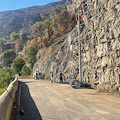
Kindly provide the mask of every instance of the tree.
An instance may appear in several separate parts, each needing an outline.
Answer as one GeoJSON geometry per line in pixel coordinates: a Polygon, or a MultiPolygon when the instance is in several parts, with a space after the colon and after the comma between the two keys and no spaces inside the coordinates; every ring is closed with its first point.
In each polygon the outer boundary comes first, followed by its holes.
{"type": "Polygon", "coordinates": [[[15,45],[15,49],[16,53],[22,50],[23,46],[22,41],[21,40],[17,40],[15,45]]]}
{"type": "Polygon", "coordinates": [[[50,16],[53,22],[58,22],[54,20],[57,18],[56,17],[61,13],[64,8],[60,6],[56,6],[58,7],[52,9],[52,12],[50,16]]]}
{"type": "Polygon", "coordinates": [[[30,41],[28,39],[27,45],[37,45],[37,40],[33,39],[30,41]]]}
{"type": "Polygon", "coordinates": [[[25,63],[24,62],[22,58],[23,57],[16,57],[13,62],[13,69],[15,72],[15,73],[20,75],[20,72],[25,63]]]}
{"type": "Polygon", "coordinates": [[[58,6],[57,8],[53,8],[52,10],[51,17],[52,21],[56,24],[56,31],[58,31],[58,34],[62,33],[67,31],[67,32],[71,30],[76,24],[75,16],[70,14],[66,9],[67,8],[63,8],[58,6]]]}
{"type": "Polygon", "coordinates": [[[33,33],[35,37],[41,37],[42,38],[44,34],[44,30],[42,26],[42,23],[38,22],[37,21],[34,25],[34,27],[32,31],[32,33],[33,33]]]}
{"type": "Polygon", "coordinates": [[[29,76],[31,74],[31,70],[29,68],[29,66],[28,68],[25,64],[22,68],[21,72],[20,72],[22,76],[29,76]]]}
{"type": "Polygon", "coordinates": [[[49,18],[49,13],[41,13],[40,16],[43,20],[49,18]]]}
{"type": "Polygon", "coordinates": [[[12,69],[7,67],[3,67],[5,68],[0,68],[0,88],[3,88],[9,85],[11,81],[15,80],[14,79],[14,73],[12,69]]]}
{"type": "Polygon", "coordinates": [[[1,38],[0,39],[0,49],[3,49],[5,43],[6,43],[5,39],[1,38]]]}
{"type": "Polygon", "coordinates": [[[27,58],[27,62],[30,68],[31,69],[32,69],[34,64],[36,60],[36,56],[38,49],[37,51],[37,46],[35,45],[31,46],[30,45],[27,49],[27,54],[26,52],[27,58]]]}
{"type": "Polygon", "coordinates": [[[18,40],[20,38],[20,34],[15,32],[12,32],[10,35],[10,39],[13,40],[18,40]]]}
{"type": "Polygon", "coordinates": [[[2,59],[3,59],[3,66],[10,66],[12,62],[15,58],[16,57],[16,53],[12,50],[11,49],[9,50],[4,51],[2,59]]]}
{"type": "Polygon", "coordinates": [[[68,11],[64,11],[60,13],[59,16],[60,17],[57,17],[58,24],[59,24],[61,28],[60,29],[62,28],[64,30],[62,32],[68,29],[71,23],[71,17],[68,11]]]}
{"type": "Polygon", "coordinates": [[[52,34],[52,29],[55,24],[48,20],[45,20],[43,24],[43,28],[47,29],[48,39],[49,41],[52,35],[51,32],[52,34]]]}
{"type": "Polygon", "coordinates": [[[26,54],[27,50],[27,46],[26,45],[23,49],[23,59],[26,63],[27,59],[27,55],[26,54]]]}

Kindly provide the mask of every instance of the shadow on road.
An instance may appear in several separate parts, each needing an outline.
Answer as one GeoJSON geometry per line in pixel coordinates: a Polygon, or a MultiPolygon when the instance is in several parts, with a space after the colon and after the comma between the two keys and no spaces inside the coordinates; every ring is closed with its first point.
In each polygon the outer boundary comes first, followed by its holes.
{"type": "Polygon", "coordinates": [[[20,82],[21,86],[21,96],[20,101],[21,107],[24,111],[24,115],[22,115],[20,116],[20,120],[42,120],[41,116],[34,101],[31,96],[29,90],[28,86],[23,82],[20,82]]]}

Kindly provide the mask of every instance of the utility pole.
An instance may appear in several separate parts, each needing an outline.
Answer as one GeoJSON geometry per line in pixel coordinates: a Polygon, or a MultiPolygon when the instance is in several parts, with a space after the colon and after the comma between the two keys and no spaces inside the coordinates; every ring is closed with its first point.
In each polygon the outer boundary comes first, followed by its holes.
{"type": "Polygon", "coordinates": [[[78,6],[78,29],[79,41],[78,39],[79,43],[79,52],[78,50],[79,54],[79,80],[82,84],[82,80],[81,69],[81,47],[80,34],[80,12],[79,14],[80,10],[78,6]]]}
{"type": "MultiPolygon", "coordinates": [[[[80,37],[78,39],[79,43],[78,41],[79,47],[78,45],[79,49],[78,51],[79,55],[79,79],[80,83],[82,83],[82,79],[81,70],[81,47],[80,34],[80,8],[78,4],[78,36],[80,37]]],[[[72,3],[77,5],[76,3],[72,2],[72,0],[68,0],[68,2],[72,3]]]]}
{"type": "Polygon", "coordinates": [[[40,37],[37,38],[40,40],[40,50],[39,48],[40,52],[40,66],[39,70],[38,79],[41,77],[42,73],[42,61],[41,63],[42,60],[41,55],[42,57],[41,47],[42,49],[40,37]]]}
{"type": "Polygon", "coordinates": [[[39,36],[38,38],[40,41],[40,71],[42,74],[42,64],[41,59],[42,61],[41,55],[42,57],[41,53],[42,54],[41,50],[42,46],[41,41],[39,36]]]}

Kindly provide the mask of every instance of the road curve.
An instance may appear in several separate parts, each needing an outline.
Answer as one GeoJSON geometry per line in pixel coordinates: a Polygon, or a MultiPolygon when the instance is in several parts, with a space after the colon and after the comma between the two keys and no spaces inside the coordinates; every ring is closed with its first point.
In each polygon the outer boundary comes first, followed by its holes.
{"type": "Polygon", "coordinates": [[[66,84],[61,84],[51,83],[50,81],[46,80],[39,80],[25,79],[21,79],[21,106],[26,114],[20,116],[20,120],[120,120],[120,96],[109,94],[111,93],[98,93],[96,90],[83,88],[77,89],[73,89],[70,85],[66,84]]]}

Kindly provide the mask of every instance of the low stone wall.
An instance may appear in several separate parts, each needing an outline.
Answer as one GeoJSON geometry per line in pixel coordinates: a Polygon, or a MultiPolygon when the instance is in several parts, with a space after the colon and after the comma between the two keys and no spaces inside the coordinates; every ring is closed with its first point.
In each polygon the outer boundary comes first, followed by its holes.
{"type": "Polygon", "coordinates": [[[0,120],[10,120],[11,113],[14,100],[16,91],[17,91],[18,87],[18,81],[16,78],[9,86],[7,90],[4,92],[0,98],[0,120]]]}

